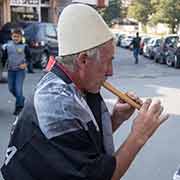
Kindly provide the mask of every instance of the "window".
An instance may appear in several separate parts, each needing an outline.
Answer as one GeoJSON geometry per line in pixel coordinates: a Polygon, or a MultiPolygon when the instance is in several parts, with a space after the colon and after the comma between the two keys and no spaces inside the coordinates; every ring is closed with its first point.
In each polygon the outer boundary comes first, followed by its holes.
{"type": "Polygon", "coordinates": [[[178,39],[178,37],[176,36],[171,36],[173,37],[168,37],[166,41],[166,43],[168,46],[172,46],[172,47],[177,43],[178,39]]]}
{"type": "Polygon", "coordinates": [[[47,24],[46,27],[46,35],[49,37],[53,38],[57,38],[57,35],[55,27],[51,24],[47,24]]]}
{"type": "Polygon", "coordinates": [[[49,5],[50,4],[50,0],[41,0],[41,4],[49,5]]]}

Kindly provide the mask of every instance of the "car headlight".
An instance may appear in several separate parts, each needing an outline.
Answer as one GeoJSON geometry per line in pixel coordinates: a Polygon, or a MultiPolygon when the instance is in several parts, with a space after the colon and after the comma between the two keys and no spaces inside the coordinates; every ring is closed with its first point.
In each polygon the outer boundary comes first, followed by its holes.
{"type": "Polygon", "coordinates": [[[43,41],[41,41],[40,44],[41,46],[45,46],[45,42],[43,41]]]}

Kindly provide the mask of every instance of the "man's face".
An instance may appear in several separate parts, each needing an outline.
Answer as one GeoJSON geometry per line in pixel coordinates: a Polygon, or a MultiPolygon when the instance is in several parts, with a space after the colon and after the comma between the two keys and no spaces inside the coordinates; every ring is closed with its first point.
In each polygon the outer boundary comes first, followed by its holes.
{"type": "Polygon", "coordinates": [[[12,33],[11,37],[14,42],[16,43],[20,43],[22,40],[22,35],[17,33],[12,33]]]}
{"type": "Polygon", "coordinates": [[[90,59],[90,57],[87,57],[86,62],[81,72],[81,80],[84,82],[83,87],[84,90],[92,93],[96,93],[99,92],[101,87],[103,83],[107,78],[108,76],[112,76],[113,72],[112,65],[112,61],[114,57],[114,46],[113,41],[108,41],[99,51],[99,58],[97,59],[90,59]]]}

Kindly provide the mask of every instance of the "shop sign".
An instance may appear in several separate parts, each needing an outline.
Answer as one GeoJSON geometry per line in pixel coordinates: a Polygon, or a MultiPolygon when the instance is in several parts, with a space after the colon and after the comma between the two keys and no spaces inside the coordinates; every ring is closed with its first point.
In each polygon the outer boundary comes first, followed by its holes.
{"type": "Polygon", "coordinates": [[[38,5],[39,4],[39,0],[10,0],[10,4],[11,6],[15,6],[28,5],[38,5]]]}

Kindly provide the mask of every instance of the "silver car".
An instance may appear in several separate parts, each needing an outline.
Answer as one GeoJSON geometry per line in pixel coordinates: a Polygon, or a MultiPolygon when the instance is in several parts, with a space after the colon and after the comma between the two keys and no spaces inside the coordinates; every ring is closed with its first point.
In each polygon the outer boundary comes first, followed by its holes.
{"type": "Polygon", "coordinates": [[[161,42],[161,38],[152,38],[148,41],[147,45],[146,43],[143,49],[143,54],[146,58],[147,57],[151,59],[154,59],[155,55],[156,52],[158,47],[160,46],[161,42]]]}

